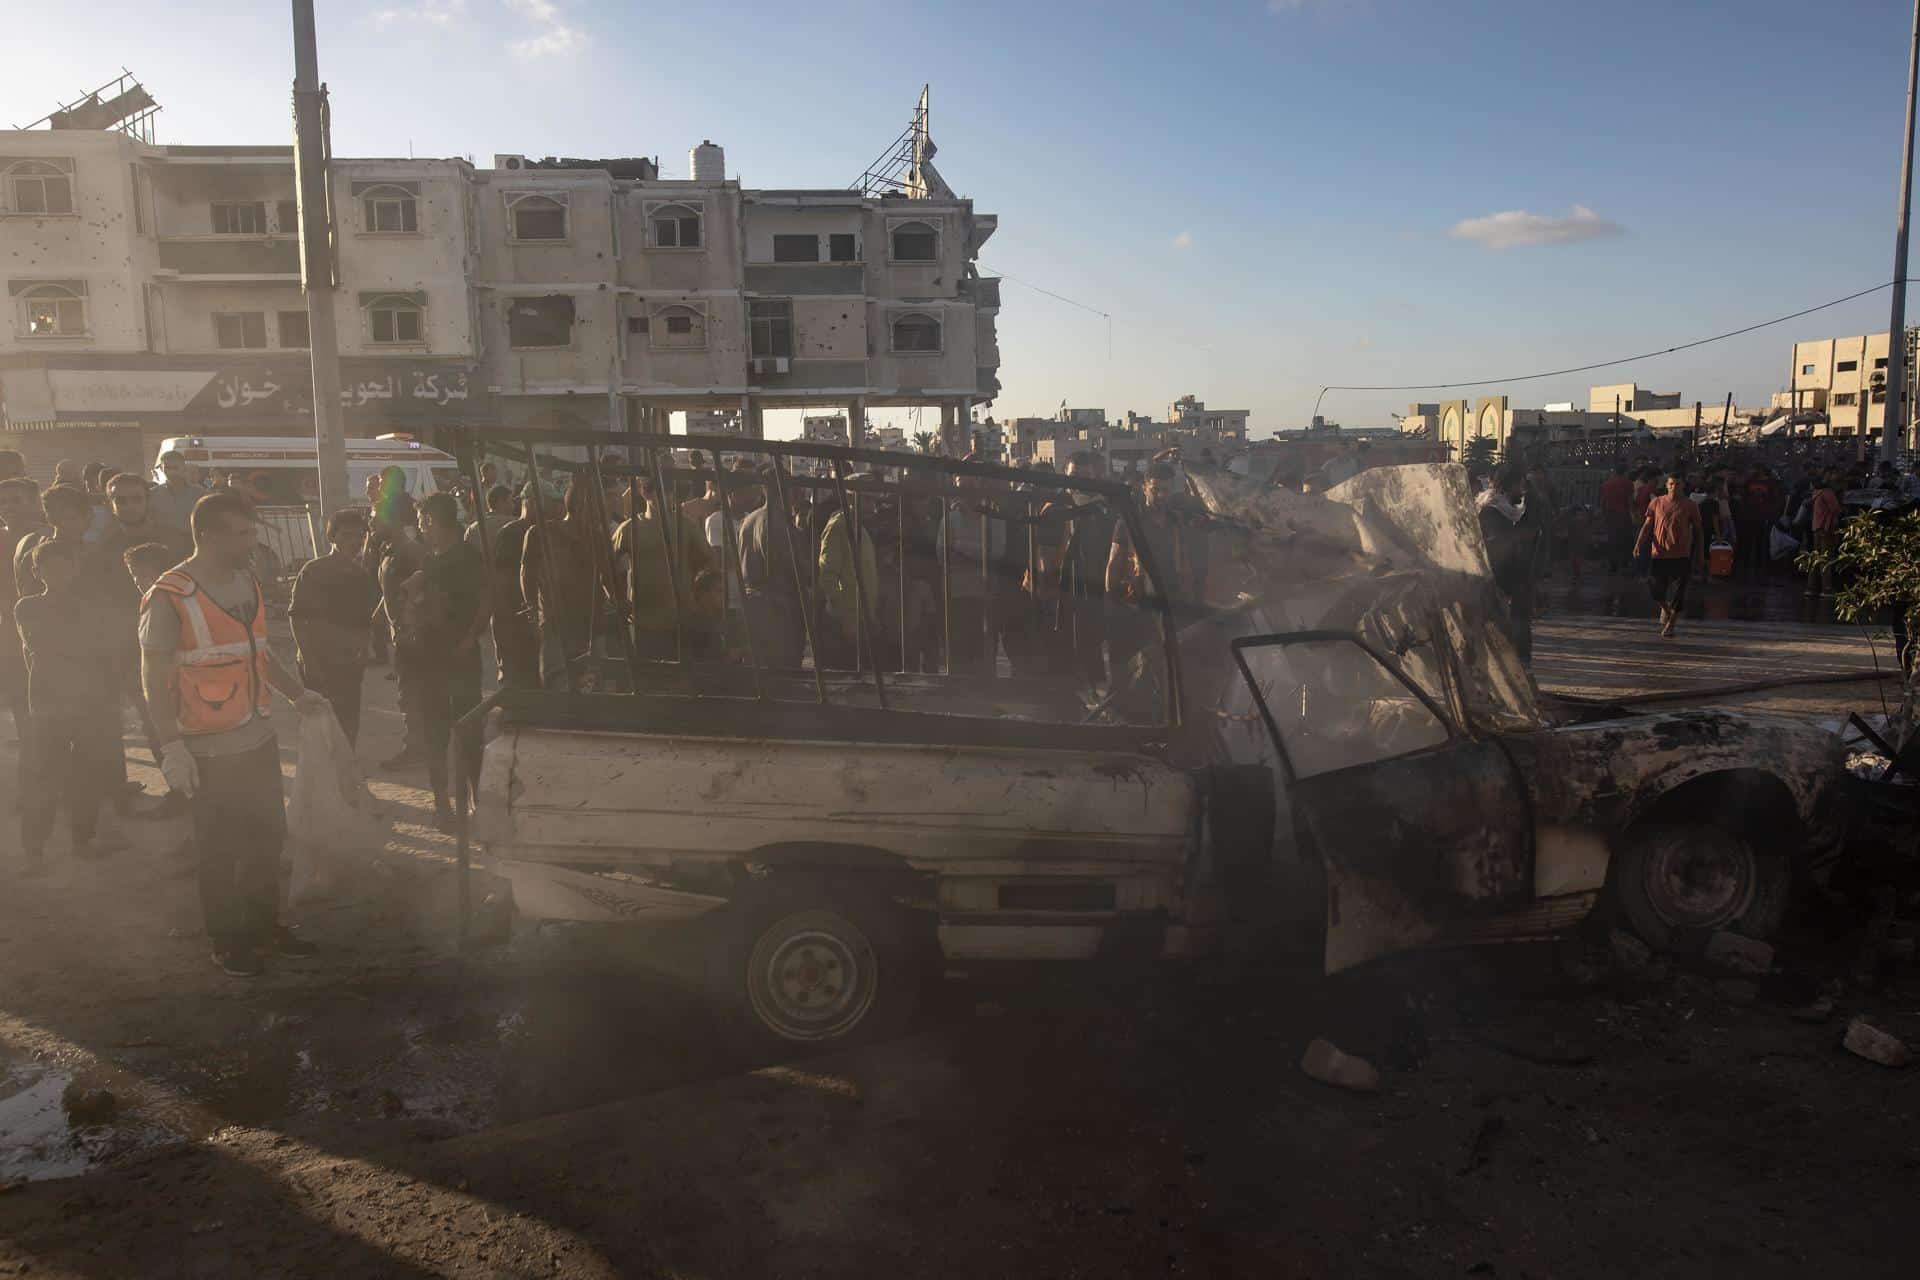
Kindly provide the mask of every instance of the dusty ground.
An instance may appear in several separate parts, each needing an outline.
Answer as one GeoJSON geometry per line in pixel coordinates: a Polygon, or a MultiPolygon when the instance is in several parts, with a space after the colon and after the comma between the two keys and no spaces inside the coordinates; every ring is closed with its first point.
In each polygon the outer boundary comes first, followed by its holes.
{"type": "MultiPolygon", "coordinates": [[[[1920,1177],[1920,1071],[1894,1072],[1844,1054],[1837,1041],[1855,1011],[1920,1044],[1920,983],[1910,966],[1858,984],[1844,918],[1803,919],[1780,953],[1786,975],[1749,987],[1685,965],[1626,972],[1572,946],[1440,954],[1325,983],[1298,957],[1271,957],[1250,968],[996,975],[949,984],[912,1034],[880,1045],[774,1063],[742,1056],[703,1007],[634,952],[582,931],[519,932],[512,943],[461,958],[452,947],[451,843],[420,824],[430,809],[417,776],[380,781],[396,835],[379,861],[302,920],[324,954],[249,983],[225,978],[208,964],[177,824],[132,824],[136,848],[103,865],[57,862],[45,883],[12,881],[0,902],[0,1185],[0,1274],[89,1276],[1116,1275],[1911,1275],[1920,1236],[1909,1202],[1920,1177]],[[1386,1069],[1380,1094],[1339,1093],[1297,1071],[1305,1043],[1323,1034],[1386,1069]],[[82,1124],[60,1102],[69,1085],[114,1093],[113,1114],[82,1124]],[[1806,1022],[1795,1012],[1824,990],[1835,993],[1831,1016],[1806,1022]]],[[[395,743],[389,684],[375,678],[368,759],[395,743]]],[[[10,804],[11,762],[0,754],[0,803],[10,804]]],[[[0,837],[0,866],[18,855],[10,823],[0,837]]],[[[1827,712],[1859,701],[1812,689],[1827,712]]]]}

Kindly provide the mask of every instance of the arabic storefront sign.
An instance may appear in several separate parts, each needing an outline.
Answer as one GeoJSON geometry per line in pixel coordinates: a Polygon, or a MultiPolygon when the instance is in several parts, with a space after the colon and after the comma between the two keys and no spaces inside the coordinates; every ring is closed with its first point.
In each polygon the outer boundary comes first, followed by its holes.
{"type": "MultiPolygon", "coordinates": [[[[11,379],[43,372],[56,418],[63,420],[137,419],[157,426],[177,417],[183,429],[311,427],[311,366],[303,359],[278,357],[239,361],[200,362],[188,357],[84,356],[62,358],[60,367],[0,369],[0,378],[11,379]]],[[[469,423],[489,420],[492,406],[483,382],[472,363],[349,358],[343,360],[341,401],[349,427],[365,430],[377,427],[469,423]]]]}
{"type": "MultiPolygon", "coordinates": [[[[462,370],[428,370],[414,368],[356,380],[344,379],[340,397],[343,409],[352,410],[400,402],[401,409],[429,411],[468,401],[471,394],[469,372],[462,370]]],[[[212,402],[215,410],[248,410],[263,401],[284,411],[306,415],[311,402],[310,385],[304,383],[286,389],[269,374],[260,375],[257,383],[242,372],[216,376],[212,383],[212,402]]]]}

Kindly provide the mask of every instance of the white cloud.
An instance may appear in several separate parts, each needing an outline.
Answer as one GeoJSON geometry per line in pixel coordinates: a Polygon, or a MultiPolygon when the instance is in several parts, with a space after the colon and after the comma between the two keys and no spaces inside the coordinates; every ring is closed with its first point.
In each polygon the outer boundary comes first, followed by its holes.
{"type": "Polygon", "coordinates": [[[372,16],[376,24],[383,27],[402,22],[422,22],[438,26],[448,26],[454,17],[463,13],[466,8],[466,0],[418,0],[417,3],[376,10],[372,16]]]}
{"type": "Polygon", "coordinates": [[[1193,243],[1192,233],[1183,230],[1174,237],[1172,243],[1174,250],[1184,250],[1190,248],[1193,243]]]}
{"type": "Polygon", "coordinates": [[[551,0],[506,0],[507,6],[538,26],[538,32],[532,36],[509,41],[507,48],[520,56],[532,58],[568,54],[580,48],[585,44],[585,32],[580,28],[568,23],[560,7],[551,0]]]}
{"type": "Polygon", "coordinates": [[[1566,216],[1543,215],[1521,210],[1510,210],[1464,220],[1454,225],[1448,233],[1451,237],[1469,241],[1489,250],[1570,244],[1623,234],[1623,227],[1577,203],[1566,216]]]}

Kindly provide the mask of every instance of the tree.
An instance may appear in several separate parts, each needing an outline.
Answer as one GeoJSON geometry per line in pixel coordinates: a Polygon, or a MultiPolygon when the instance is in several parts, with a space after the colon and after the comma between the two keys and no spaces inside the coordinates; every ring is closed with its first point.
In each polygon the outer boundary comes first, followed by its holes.
{"type": "Polygon", "coordinates": [[[1839,587],[1834,597],[1835,615],[1843,621],[1884,621],[1890,625],[1902,674],[1901,706],[1893,727],[1893,741],[1904,751],[1915,728],[1916,701],[1920,696],[1920,663],[1916,663],[1915,632],[1920,626],[1920,510],[1896,517],[1874,512],[1863,513],[1843,523],[1840,538],[1832,551],[1803,551],[1795,564],[1807,573],[1826,572],[1839,587]]]}
{"type": "Polygon", "coordinates": [[[1920,510],[1895,517],[1868,511],[1843,523],[1839,541],[1831,551],[1804,551],[1795,561],[1807,573],[1825,572],[1839,587],[1834,597],[1835,615],[1843,621],[1889,620],[1901,645],[1900,660],[1909,673],[1913,667],[1913,635],[1920,622],[1920,510]]]}
{"type": "Polygon", "coordinates": [[[1493,437],[1481,435],[1475,437],[1467,442],[1462,459],[1470,471],[1491,470],[1497,461],[1498,443],[1493,437]]]}
{"type": "Polygon", "coordinates": [[[929,455],[935,453],[938,440],[936,434],[930,431],[922,430],[914,433],[912,439],[916,449],[922,454],[929,455]]]}

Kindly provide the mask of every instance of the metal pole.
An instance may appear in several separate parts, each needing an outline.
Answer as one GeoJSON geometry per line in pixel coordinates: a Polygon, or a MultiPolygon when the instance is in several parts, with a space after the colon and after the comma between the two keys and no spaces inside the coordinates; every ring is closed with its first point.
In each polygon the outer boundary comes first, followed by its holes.
{"type": "Polygon", "coordinates": [[[807,646],[813,657],[812,667],[817,699],[822,705],[827,701],[810,603],[811,596],[801,575],[793,544],[797,531],[794,526],[785,470],[782,465],[783,459],[775,457],[773,467],[775,490],[779,504],[777,514],[781,522],[781,544],[786,547],[788,565],[794,584],[807,646]]]}
{"type": "Polygon", "coordinates": [[[1894,258],[1886,392],[1881,449],[1881,460],[1893,461],[1897,456],[1905,426],[1903,406],[1907,372],[1905,365],[1905,313],[1908,236],[1912,197],[1912,163],[1915,125],[1916,77],[1920,77],[1920,0],[1914,6],[1902,155],[1899,208],[1894,258]]]}
{"type": "MultiPolygon", "coordinates": [[[[842,458],[836,457],[832,460],[834,482],[840,498],[843,529],[849,536],[856,611],[856,658],[862,646],[869,652],[873,652],[873,640],[868,630],[867,606],[862,572],[860,533],[853,515],[853,505],[849,498],[846,465],[842,458]]],[[[878,706],[884,711],[888,705],[881,665],[876,658],[872,668],[878,706]]]]}
{"type": "Polygon", "coordinates": [[[329,143],[326,92],[318,78],[313,0],[293,0],[295,159],[303,286],[306,294],[321,518],[354,501],[349,493],[335,313],[336,278],[328,188],[329,143]]]}
{"type": "Polygon", "coordinates": [[[746,611],[743,575],[736,531],[731,513],[726,473],[722,468],[721,451],[714,449],[709,453],[715,472],[716,490],[719,495],[722,526],[722,646],[724,650],[728,610],[727,596],[730,589],[738,592],[741,606],[741,621],[747,645],[749,663],[751,667],[756,698],[765,699],[767,694],[763,684],[751,620],[746,611]]]}

